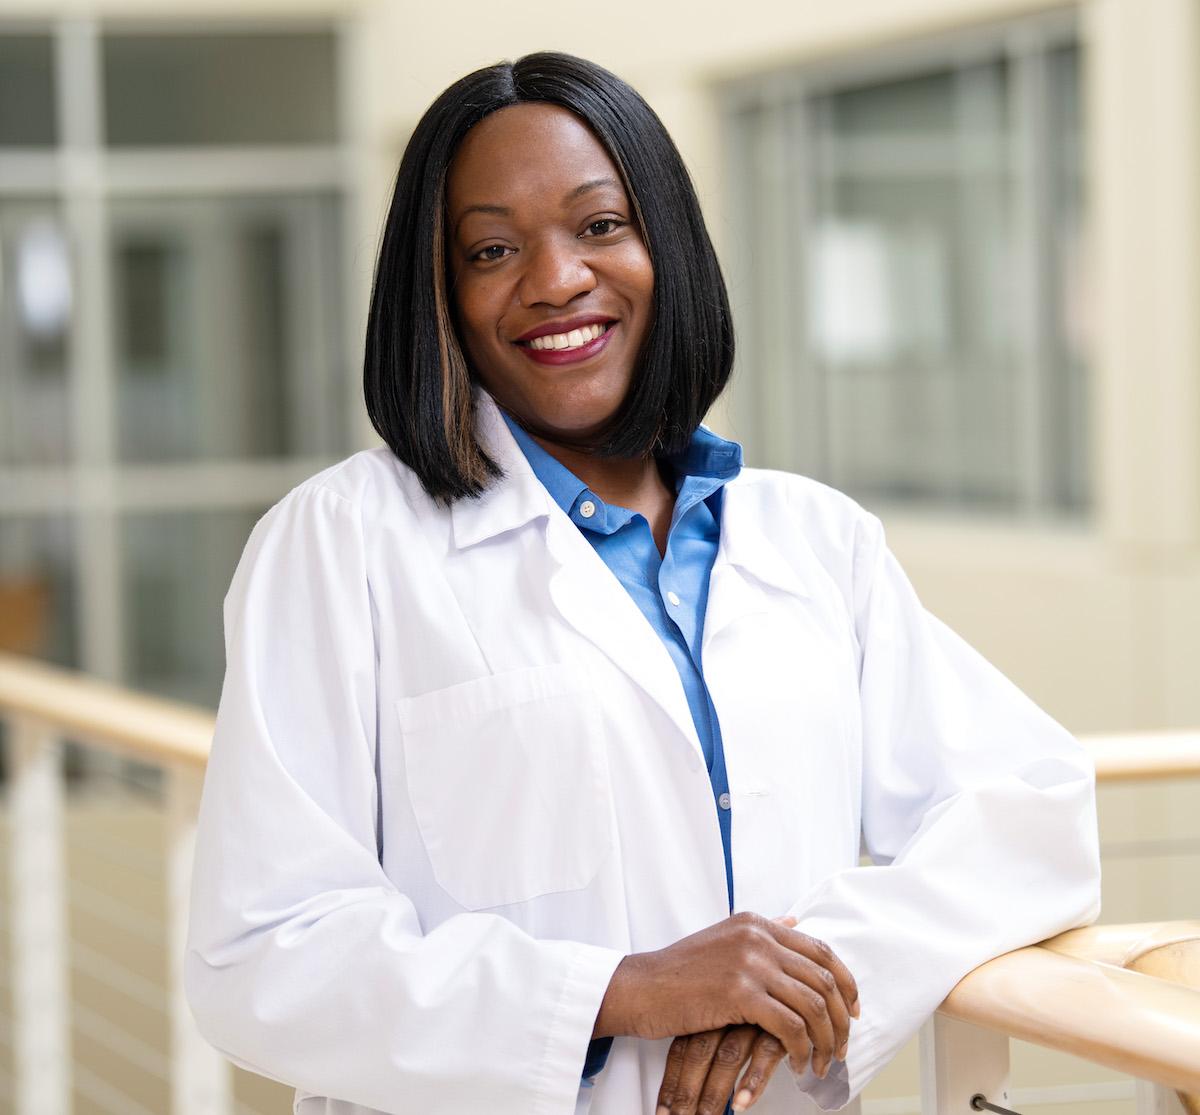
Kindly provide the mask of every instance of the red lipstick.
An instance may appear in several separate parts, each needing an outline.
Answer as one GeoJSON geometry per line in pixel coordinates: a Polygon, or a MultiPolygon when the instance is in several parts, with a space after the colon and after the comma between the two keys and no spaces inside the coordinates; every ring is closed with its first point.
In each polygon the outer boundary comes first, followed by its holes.
{"type": "Polygon", "coordinates": [[[596,323],[607,324],[615,320],[603,314],[585,314],[566,319],[562,319],[546,322],[532,328],[515,339],[516,344],[526,342],[542,336],[569,332],[573,329],[579,328],[596,323]]]}
{"type": "MultiPolygon", "coordinates": [[[[606,346],[619,323],[612,322],[604,332],[586,344],[576,348],[564,349],[534,349],[526,345],[518,345],[521,351],[532,360],[545,365],[565,365],[585,360],[599,353],[606,346]]],[[[562,332],[561,327],[546,332],[562,332]]]]}

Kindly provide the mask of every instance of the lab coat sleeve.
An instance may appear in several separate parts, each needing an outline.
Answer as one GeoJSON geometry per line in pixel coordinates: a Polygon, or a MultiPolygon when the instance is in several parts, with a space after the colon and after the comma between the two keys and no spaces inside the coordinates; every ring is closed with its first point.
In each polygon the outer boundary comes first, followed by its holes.
{"type": "Polygon", "coordinates": [[[854,974],[860,991],[861,1018],[852,1022],[847,1062],[835,1062],[824,1081],[809,1072],[794,1078],[826,1111],[846,1105],[918,1029],[962,976],[989,958],[1094,920],[1099,911],[1099,859],[1092,763],[1075,740],[967,644],[923,608],[900,566],[886,546],[878,519],[861,512],[854,547],[851,613],[859,649],[863,752],[862,838],[873,865],[854,867],[826,878],[791,908],[803,931],[828,943],[854,974]]]}
{"type": "Polygon", "coordinates": [[[576,942],[534,939],[503,918],[480,912],[457,916],[424,933],[414,906],[382,872],[377,849],[376,663],[362,524],[357,507],[338,493],[310,482],[287,497],[254,528],[226,600],[226,673],[199,815],[185,972],[185,991],[202,1035],[236,1064],[311,1093],[386,1112],[443,1111],[564,1115],[573,1111],[595,1016],[620,953],[576,942]]]}

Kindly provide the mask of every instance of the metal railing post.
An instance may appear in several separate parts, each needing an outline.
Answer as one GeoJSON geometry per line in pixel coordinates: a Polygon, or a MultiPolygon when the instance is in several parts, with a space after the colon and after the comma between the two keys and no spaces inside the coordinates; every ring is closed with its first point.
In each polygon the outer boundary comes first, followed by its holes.
{"type": "Polygon", "coordinates": [[[1135,1083],[1135,1108],[1137,1115],[1186,1115],[1185,1109],[1176,1091],[1167,1086],[1157,1084],[1152,1081],[1138,1079],[1135,1083]]]}
{"type": "Polygon", "coordinates": [[[994,1103],[1008,1107],[1009,1040],[1006,1035],[936,1014],[923,1026],[920,1036],[921,1115],[963,1115],[971,1111],[970,1100],[977,1094],[983,1094],[994,1103]]]}
{"type": "Polygon", "coordinates": [[[59,740],[51,728],[31,721],[10,720],[12,779],[11,790],[11,939],[15,1110],[18,1115],[69,1115],[71,1108],[71,1057],[63,815],[63,789],[59,740]]]}
{"type": "Polygon", "coordinates": [[[203,777],[202,771],[176,766],[168,766],[164,769],[167,807],[168,938],[169,950],[168,991],[171,1031],[171,1082],[173,1115],[232,1115],[233,1105],[231,1065],[200,1036],[185,997],[183,982],[183,960],[186,941],[191,872],[198,810],[203,777]]]}

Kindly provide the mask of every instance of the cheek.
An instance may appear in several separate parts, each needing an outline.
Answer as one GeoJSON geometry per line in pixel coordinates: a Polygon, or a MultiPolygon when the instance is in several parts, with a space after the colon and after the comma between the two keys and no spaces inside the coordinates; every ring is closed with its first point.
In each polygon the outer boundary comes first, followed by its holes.
{"type": "Polygon", "coordinates": [[[494,324],[486,291],[477,284],[467,280],[456,284],[454,295],[454,303],[460,331],[467,346],[474,347],[483,342],[494,332],[494,324]]]}
{"type": "Polygon", "coordinates": [[[638,309],[648,316],[652,311],[654,287],[654,273],[649,254],[641,243],[629,247],[620,262],[622,281],[628,296],[638,309]]]}

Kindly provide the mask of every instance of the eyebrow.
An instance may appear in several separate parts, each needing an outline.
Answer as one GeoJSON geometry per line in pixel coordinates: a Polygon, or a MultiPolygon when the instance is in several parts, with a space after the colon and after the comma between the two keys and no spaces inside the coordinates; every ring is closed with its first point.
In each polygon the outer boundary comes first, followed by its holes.
{"type": "MultiPolygon", "coordinates": [[[[570,190],[563,198],[563,204],[571,202],[591,191],[601,187],[612,186],[620,187],[621,183],[616,179],[610,176],[606,176],[589,180],[570,190]]],[[[500,216],[511,216],[513,212],[510,208],[494,204],[481,203],[467,206],[460,215],[455,226],[456,231],[466,216],[472,213],[481,213],[500,216]]]]}

